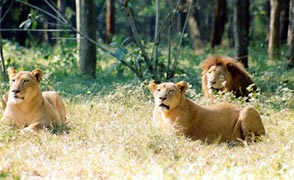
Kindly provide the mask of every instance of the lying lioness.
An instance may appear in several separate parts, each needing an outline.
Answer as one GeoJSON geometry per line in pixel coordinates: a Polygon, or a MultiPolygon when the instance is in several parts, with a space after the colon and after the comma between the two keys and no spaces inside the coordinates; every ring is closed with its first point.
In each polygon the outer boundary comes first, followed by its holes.
{"type": "Polygon", "coordinates": [[[236,105],[228,103],[224,103],[207,106],[200,106],[194,103],[185,96],[185,93],[188,88],[188,83],[181,81],[175,84],[173,83],[167,83],[157,84],[151,81],[148,87],[154,97],[155,102],[155,106],[153,114],[153,120],[162,122],[160,123],[171,125],[176,128],[178,134],[183,134],[195,140],[201,140],[208,143],[230,141],[239,139],[246,140],[255,136],[263,135],[265,134],[265,130],[259,114],[254,108],[249,106],[242,109],[236,105]]]}
{"type": "Polygon", "coordinates": [[[38,128],[49,127],[53,127],[58,126],[65,125],[66,119],[65,107],[60,97],[57,92],[50,91],[46,92],[42,92],[39,86],[43,73],[40,69],[35,69],[31,72],[26,71],[16,72],[16,70],[12,68],[8,68],[9,82],[10,87],[8,95],[4,95],[2,98],[2,103],[4,111],[4,114],[1,121],[8,124],[20,126],[25,126],[27,130],[33,130],[38,128]]]}

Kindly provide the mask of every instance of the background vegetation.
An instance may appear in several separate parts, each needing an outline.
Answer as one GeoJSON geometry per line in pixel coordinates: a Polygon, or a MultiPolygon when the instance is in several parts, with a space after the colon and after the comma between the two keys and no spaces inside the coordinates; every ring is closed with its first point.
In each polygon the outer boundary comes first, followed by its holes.
{"type": "MultiPolygon", "coordinates": [[[[286,49],[285,45],[281,47],[279,56],[269,61],[267,50],[267,27],[264,16],[266,12],[261,1],[253,1],[258,6],[252,6],[255,20],[253,33],[249,48],[249,70],[260,91],[252,96],[251,102],[246,102],[243,98],[237,99],[230,94],[219,96],[213,101],[205,100],[201,93],[200,81],[201,63],[203,59],[212,54],[220,54],[234,56],[234,50],[229,44],[229,38],[225,37],[222,45],[211,49],[207,44],[200,53],[195,51],[187,35],[184,39],[184,44],[181,49],[180,58],[176,75],[171,81],[186,80],[191,86],[186,95],[198,104],[209,104],[227,101],[238,104],[243,107],[247,105],[254,105],[260,113],[266,129],[266,134],[259,143],[236,145],[229,143],[207,145],[198,141],[192,141],[184,137],[176,137],[172,129],[160,129],[152,120],[153,99],[146,87],[151,77],[141,80],[128,69],[121,71],[122,67],[117,64],[117,59],[109,54],[97,49],[96,79],[81,76],[79,72],[78,54],[75,41],[65,39],[59,40],[56,45],[34,41],[34,34],[26,40],[29,44],[23,45],[12,39],[3,39],[3,51],[6,65],[13,66],[19,70],[31,70],[37,67],[41,68],[45,74],[41,84],[42,90],[56,90],[60,93],[66,105],[69,130],[53,134],[49,129],[23,134],[20,128],[12,127],[0,124],[0,179],[238,179],[291,179],[294,175],[294,164],[292,160],[294,148],[294,104],[293,100],[294,90],[294,71],[285,69],[286,49]]],[[[121,30],[113,38],[111,46],[116,47],[122,45],[127,36],[123,31],[129,32],[121,14],[120,17],[121,30]]],[[[133,3],[134,11],[138,8],[138,21],[142,27],[144,23],[143,17],[153,14],[151,6],[133,3]]],[[[129,44],[128,49],[128,58],[133,58],[141,51],[129,44]]],[[[4,95],[8,89],[8,84],[2,80],[0,91],[4,95]]],[[[160,51],[164,61],[167,50],[164,46],[160,51]]],[[[151,47],[146,43],[147,51],[152,51],[151,47]]],[[[103,2],[97,0],[96,5],[103,2]]],[[[105,43],[102,39],[97,42],[105,43]]],[[[148,30],[144,27],[142,31],[148,30]]],[[[146,37],[146,33],[141,34],[146,37]]]]}

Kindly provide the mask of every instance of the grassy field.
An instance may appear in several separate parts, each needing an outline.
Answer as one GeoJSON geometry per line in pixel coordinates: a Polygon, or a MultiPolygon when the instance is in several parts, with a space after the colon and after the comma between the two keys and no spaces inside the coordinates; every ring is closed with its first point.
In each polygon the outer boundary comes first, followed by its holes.
{"type": "MultiPolygon", "coordinates": [[[[14,65],[17,69],[31,70],[35,67],[41,67],[46,74],[41,84],[43,90],[58,90],[66,103],[69,130],[55,134],[45,130],[23,134],[19,128],[0,125],[0,179],[292,179],[294,175],[294,164],[293,160],[294,146],[294,104],[293,100],[294,78],[294,72],[284,70],[283,59],[268,63],[264,54],[251,51],[250,62],[250,70],[257,85],[260,89],[260,93],[255,94],[251,102],[233,98],[229,95],[218,98],[212,102],[205,100],[201,94],[200,83],[200,60],[207,55],[194,56],[188,51],[183,51],[180,67],[184,72],[173,81],[184,80],[190,83],[191,87],[186,94],[198,104],[207,104],[228,101],[244,106],[250,104],[256,107],[260,113],[266,129],[266,134],[260,142],[248,145],[246,144],[237,146],[227,143],[209,145],[182,137],[176,137],[171,129],[161,129],[152,123],[153,98],[146,88],[148,82],[141,82],[129,75],[119,80],[113,72],[107,76],[102,75],[109,64],[110,57],[105,56],[101,57],[99,62],[100,66],[96,81],[79,77],[72,69],[76,69],[74,54],[70,54],[70,50],[53,50],[49,52],[38,49],[29,50],[7,43],[4,48],[6,57],[10,58],[9,63],[14,65]],[[63,55],[65,51],[67,56],[63,55]]],[[[2,95],[8,88],[4,81],[1,85],[2,95]]]]}

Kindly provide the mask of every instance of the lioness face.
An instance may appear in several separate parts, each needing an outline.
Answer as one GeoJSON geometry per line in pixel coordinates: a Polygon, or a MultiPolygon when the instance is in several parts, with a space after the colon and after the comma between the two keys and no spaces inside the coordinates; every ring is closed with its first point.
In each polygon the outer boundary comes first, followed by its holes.
{"type": "Polygon", "coordinates": [[[173,83],[164,83],[158,84],[151,82],[148,87],[152,94],[153,94],[155,102],[155,106],[159,108],[157,109],[162,112],[167,112],[173,109],[179,105],[182,98],[182,97],[187,89],[188,87],[187,83],[186,83],[182,81],[175,84],[173,83]]]}
{"type": "Polygon", "coordinates": [[[210,90],[214,89],[217,90],[224,90],[226,82],[226,73],[229,73],[223,66],[219,65],[214,65],[210,67],[206,73],[207,83],[207,88],[210,90]]]}
{"type": "Polygon", "coordinates": [[[37,92],[33,90],[39,87],[38,86],[42,76],[42,71],[38,69],[36,69],[31,72],[25,71],[17,72],[12,68],[8,68],[9,82],[10,87],[9,94],[9,101],[16,104],[24,101],[28,95],[32,95],[37,92]]]}

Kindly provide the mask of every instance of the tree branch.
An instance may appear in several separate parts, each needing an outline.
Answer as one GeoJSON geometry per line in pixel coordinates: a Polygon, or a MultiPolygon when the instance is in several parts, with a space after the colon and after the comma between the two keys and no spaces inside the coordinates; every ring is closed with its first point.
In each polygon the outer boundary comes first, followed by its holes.
{"type": "Polygon", "coordinates": [[[58,19],[61,18],[64,24],[69,24],[67,20],[66,21],[66,17],[65,19],[59,11],[58,8],[49,3],[47,0],[44,0],[47,5],[60,17],[56,19],[58,19]]]}
{"type": "MultiPolygon", "coordinates": [[[[14,2],[14,0],[12,0],[9,6],[6,11],[3,15],[3,17],[1,14],[0,23],[1,23],[8,13],[12,6],[14,2]]],[[[2,0],[4,1],[0,2],[0,6],[3,7],[3,6],[6,2],[6,0],[2,0]]]]}
{"type": "MultiPolygon", "coordinates": [[[[57,13],[60,18],[58,18],[54,15],[38,7],[26,2],[24,2],[20,0],[14,0],[28,6],[41,12],[51,17],[59,22],[65,27],[69,29],[70,30],[48,30],[51,31],[71,31],[75,33],[82,35],[80,36],[82,37],[94,44],[100,49],[105,52],[116,58],[123,64],[126,66],[132,71],[140,78],[142,78],[135,68],[134,68],[123,59],[117,57],[114,52],[113,52],[107,48],[104,47],[99,44],[94,40],[90,38],[86,35],[77,30],[77,29],[70,24],[68,22],[60,12],[55,7],[45,0],[44,0],[49,7],[56,13],[57,13]],[[60,21],[60,20],[61,19],[64,21],[60,21]]],[[[33,30],[27,29],[29,30],[15,29],[0,29],[0,33],[2,31],[12,30],[17,31],[40,31],[40,29],[38,30],[33,30]]],[[[42,29],[41,31],[46,31],[42,29]]]]}
{"type": "Polygon", "coordinates": [[[172,25],[174,21],[177,10],[178,11],[181,1],[182,0],[178,0],[175,10],[174,10],[172,18],[170,20],[168,31],[168,59],[167,68],[166,79],[168,79],[172,77],[172,75],[171,77],[172,72],[170,72],[171,56],[171,33],[172,25]]]}
{"type": "MultiPolygon", "coordinates": [[[[3,78],[6,82],[7,80],[7,78],[5,66],[4,58],[2,46],[2,35],[0,31],[0,58],[2,71],[3,75],[3,78]]],[[[1,6],[5,3],[1,4],[0,5],[0,20],[2,15],[2,10],[3,6],[1,6]]],[[[0,23],[0,30],[1,28],[1,21],[0,23]]]]}
{"type": "Polygon", "coordinates": [[[60,21],[61,20],[54,15],[45,10],[42,9],[36,6],[26,2],[19,0],[15,0],[15,1],[23,4],[28,6],[41,12],[49,16],[57,21],[58,21],[62,24],[66,24],[64,22],[60,21]]]}
{"type": "Polygon", "coordinates": [[[190,16],[191,9],[193,2],[193,0],[192,0],[189,5],[188,11],[186,17],[185,22],[183,26],[183,29],[182,30],[180,39],[177,51],[175,58],[175,61],[174,62],[172,71],[174,75],[176,69],[180,53],[180,50],[181,48],[184,35],[188,20],[189,14],[190,16]]]}
{"type": "MultiPolygon", "coordinates": [[[[126,11],[127,15],[127,19],[130,26],[135,40],[137,45],[138,45],[142,53],[142,55],[147,65],[147,67],[149,71],[153,76],[154,74],[154,70],[149,57],[148,56],[142,43],[139,37],[137,29],[135,25],[134,19],[130,8],[128,5],[128,0],[123,0],[122,3],[126,11]]],[[[153,78],[155,78],[154,76],[153,78]]]]}
{"type": "Polygon", "coordinates": [[[160,18],[159,11],[159,0],[156,0],[156,8],[155,6],[156,11],[155,26],[154,43],[153,55],[154,67],[154,79],[157,80],[157,75],[158,59],[158,54],[159,38],[159,32],[158,34],[159,28],[159,16],[160,18]]]}

